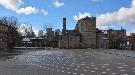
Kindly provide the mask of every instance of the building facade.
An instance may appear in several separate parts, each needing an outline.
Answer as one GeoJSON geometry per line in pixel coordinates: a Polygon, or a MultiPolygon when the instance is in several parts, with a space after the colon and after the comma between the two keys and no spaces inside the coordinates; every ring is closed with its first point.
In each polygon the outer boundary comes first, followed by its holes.
{"type": "Polygon", "coordinates": [[[15,27],[14,29],[14,27],[3,24],[0,23],[0,48],[3,49],[10,49],[14,46],[17,41],[18,37],[18,32],[17,32],[15,27]]]}
{"type": "Polygon", "coordinates": [[[102,34],[103,36],[102,31],[99,31],[96,27],[96,17],[87,17],[85,18],[84,18],[78,21],[76,25],[74,30],[67,30],[66,27],[66,20],[67,19],[63,18],[63,28],[62,33],[64,34],[60,36],[59,44],[59,48],[101,48],[103,43],[101,42],[103,42],[102,38],[103,40],[102,34]]]}
{"type": "Polygon", "coordinates": [[[131,33],[129,37],[128,35],[128,39],[127,42],[129,42],[128,45],[130,48],[130,50],[135,50],[135,33],[131,33]]]}
{"type": "Polygon", "coordinates": [[[63,27],[62,34],[59,38],[58,47],[61,48],[67,48],[65,49],[69,48],[73,48],[72,49],[76,48],[80,48],[80,33],[78,31],[72,30],[67,30],[66,27],[66,18],[63,18],[63,27]]]}
{"type": "Polygon", "coordinates": [[[0,49],[6,48],[7,46],[7,42],[8,38],[7,37],[8,27],[6,25],[2,24],[0,24],[0,49]]]}
{"type": "Polygon", "coordinates": [[[81,35],[81,45],[85,47],[94,48],[96,48],[96,17],[89,17],[91,18],[87,17],[85,18],[84,18],[78,21],[78,23],[77,23],[79,31],[81,35]]]}
{"type": "Polygon", "coordinates": [[[119,49],[121,45],[122,46],[126,45],[126,39],[125,41],[126,35],[126,30],[121,28],[121,30],[115,30],[111,29],[107,30],[103,30],[104,34],[104,48],[118,49],[119,49]]]}

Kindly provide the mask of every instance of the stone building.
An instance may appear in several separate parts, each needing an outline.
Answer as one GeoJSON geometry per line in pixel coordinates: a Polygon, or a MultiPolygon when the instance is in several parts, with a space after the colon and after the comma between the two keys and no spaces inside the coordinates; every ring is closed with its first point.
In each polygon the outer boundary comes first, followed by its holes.
{"type": "Polygon", "coordinates": [[[73,48],[71,49],[76,48],[80,48],[80,34],[79,33],[74,31],[75,30],[68,30],[66,35],[64,36],[60,36],[59,44],[59,48],[73,48]]]}
{"type": "Polygon", "coordinates": [[[59,42],[58,45],[59,43],[59,48],[80,48],[80,33],[78,31],[72,30],[66,30],[66,18],[63,18],[63,30],[62,31],[63,35],[60,36],[59,42]]]}
{"type": "Polygon", "coordinates": [[[85,18],[84,18],[78,21],[77,23],[79,31],[81,35],[81,46],[91,48],[96,48],[96,17],[89,17],[91,18],[87,17],[85,18]]]}
{"type": "Polygon", "coordinates": [[[76,25],[74,30],[67,30],[66,27],[66,20],[67,19],[63,18],[63,28],[62,32],[64,34],[60,36],[59,43],[59,48],[101,48],[103,44],[103,35],[101,30],[100,32],[100,30],[96,28],[96,17],[88,17],[84,18],[78,21],[76,25]]]}
{"type": "Polygon", "coordinates": [[[103,37],[104,39],[103,32],[101,30],[97,29],[96,30],[96,48],[103,48],[104,44],[103,41],[104,43],[103,37]]]}

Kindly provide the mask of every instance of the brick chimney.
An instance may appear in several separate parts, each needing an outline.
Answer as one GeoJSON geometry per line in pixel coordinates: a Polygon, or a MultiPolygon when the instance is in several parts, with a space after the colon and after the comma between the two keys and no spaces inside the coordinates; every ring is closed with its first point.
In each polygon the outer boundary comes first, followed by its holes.
{"type": "Polygon", "coordinates": [[[63,35],[66,35],[66,18],[63,18],[63,30],[62,31],[63,35]]]}

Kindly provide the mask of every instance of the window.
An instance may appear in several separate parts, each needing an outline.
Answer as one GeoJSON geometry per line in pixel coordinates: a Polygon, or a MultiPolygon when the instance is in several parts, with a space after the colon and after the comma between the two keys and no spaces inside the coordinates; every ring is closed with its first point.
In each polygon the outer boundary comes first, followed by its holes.
{"type": "Polygon", "coordinates": [[[0,38],[0,42],[2,42],[2,38],[0,38]]]}
{"type": "Polygon", "coordinates": [[[2,29],[0,25],[0,31],[2,29]]]}

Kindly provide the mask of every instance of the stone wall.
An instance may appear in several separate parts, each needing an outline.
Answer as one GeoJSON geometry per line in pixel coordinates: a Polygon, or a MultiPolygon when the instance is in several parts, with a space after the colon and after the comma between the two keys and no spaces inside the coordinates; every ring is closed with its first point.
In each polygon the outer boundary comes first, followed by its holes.
{"type": "Polygon", "coordinates": [[[71,36],[62,36],[60,40],[59,41],[59,48],[66,48],[66,49],[70,48],[71,49],[80,48],[80,36],[75,36],[69,35],[71,36]]]}
{"type": "Polygon", "coordinates": [[[69,36],[69,48],[80,48],[80,36],[69,36]]]}
{"type": "Polygon", "coordinates": [[[83,45],[90,48],[96,48],[96,18],[94,17],[89,17],[91,18],[87,17],[85,18],[84,18],[78,21],[78,25],[79,31],[81,34],[81,41],[82,45],[83,45]]]}

